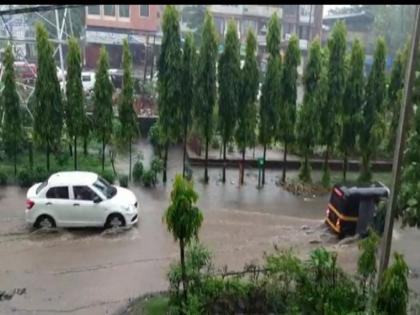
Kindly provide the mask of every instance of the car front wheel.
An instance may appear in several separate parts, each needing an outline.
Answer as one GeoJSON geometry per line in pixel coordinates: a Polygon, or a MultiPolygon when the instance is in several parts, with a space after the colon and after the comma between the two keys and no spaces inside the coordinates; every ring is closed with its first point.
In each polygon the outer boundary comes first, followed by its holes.
{"type": "Polygon", "coordinates": [[[113,214],[109,216],[106,223],[106,228],[116,228],[125,226],[125,221],[123,216],[119,214],[113,214]]]}

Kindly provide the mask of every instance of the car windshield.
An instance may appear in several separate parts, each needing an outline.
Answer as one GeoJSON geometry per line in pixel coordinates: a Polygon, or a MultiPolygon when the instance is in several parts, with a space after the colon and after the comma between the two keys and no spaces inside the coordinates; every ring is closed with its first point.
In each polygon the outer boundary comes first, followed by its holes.
{"type": "Polygon", "coordinates": [[[103,193],[108,199],[112,198],[116,194],[117,190],[115,187],[110,184],[104,179],[98,176],[98,178],[94,183],[93,185],[103,193]]]}

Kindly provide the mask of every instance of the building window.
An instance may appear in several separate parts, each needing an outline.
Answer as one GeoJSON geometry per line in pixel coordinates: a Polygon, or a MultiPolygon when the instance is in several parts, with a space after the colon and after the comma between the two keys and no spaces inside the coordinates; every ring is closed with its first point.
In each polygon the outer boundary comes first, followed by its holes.
{"type": "Polygon", "coordinates": [[[140,16],[143,17],[149,17],[149,5],[140,5],[140,16]]]}
{"type": "Polygon", "coordinates": [[[104,5],[104,15],[107,16],[111,16],[115,17],[115,5],[104,5]]]}
{"type": "Polygon", "coordinates": [[[98,5],[89,5],[88,8],[88,15],[100,15],[100,6],[98,5]]]}
{"type": "Polygon", "coordinates": [[[124,18],[129,18],[130,14],[129,9],[129,5],[119,5],[119,17],[124,18]]]}
{"type": "Polygon", "coordinates": [[[309,40],[309,26],[299,26],[299,37],[300,39],[304,39],[309,40]]]}

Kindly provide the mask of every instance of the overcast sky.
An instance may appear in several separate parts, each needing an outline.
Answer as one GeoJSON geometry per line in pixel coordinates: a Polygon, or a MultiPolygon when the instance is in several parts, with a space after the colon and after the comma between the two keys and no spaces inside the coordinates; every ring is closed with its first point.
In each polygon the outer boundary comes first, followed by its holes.
{"type": "Polygon", "coordinates": [[[345,7],[350,5],[324,5],[323,16],[324,16],[328,15],[328,11],[331,9],[333,9],[339,7],[345,7]]]}

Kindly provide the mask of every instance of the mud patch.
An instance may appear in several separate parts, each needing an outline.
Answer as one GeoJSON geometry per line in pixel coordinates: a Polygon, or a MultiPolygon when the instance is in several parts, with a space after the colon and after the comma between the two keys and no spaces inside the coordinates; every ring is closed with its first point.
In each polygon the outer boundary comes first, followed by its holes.
{"type": "Polygon", "coordinates": [[[304,201],[308,201],[311,199],[309,198],[314,198],[326,195],[330,192],[330,188],[326,188],[321,185],[317,184],[305,184],[298,182],[293,182],[295,181],[290,182],[282,183],[278,180],[276,183],[277,186],[282,186],[285,190],[294,194],[295,195],[304,197],[304,201]]]}

